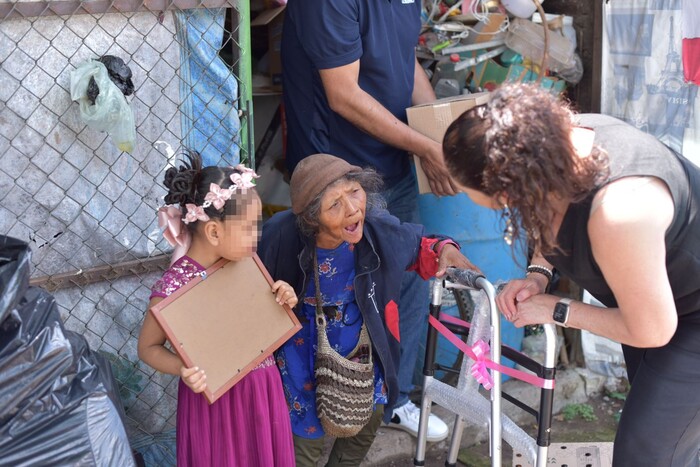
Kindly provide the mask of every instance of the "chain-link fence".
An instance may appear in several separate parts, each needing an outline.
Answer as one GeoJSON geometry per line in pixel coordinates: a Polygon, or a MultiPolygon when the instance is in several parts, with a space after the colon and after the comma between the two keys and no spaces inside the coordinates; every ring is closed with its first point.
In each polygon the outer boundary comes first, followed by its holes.
{"type": "Polygon", "coordinates": [[[156,220],[156,209],[163,204],[162,174],[183,147],[199,150],[207,164],[233,164],[251,159],[247,117],[250,106],[246,96],[245,46],[241,46],[239,29],[247,14],[234,0],[188,0],[160,1],[138,0],[76,1],[72,0],[0,1],[0,233],[29,242],[33,251],[32,283],[50,290],[57,299],[66,328],[84,335],[92,349],[104,352],[112,363],[127,417],[127,431],[131,440],[173,429],[175,422],[177,379],[155,372],[137,359],[137,338],[152,286],[168,262],[169,246],[162,239],[156,220]],[[107,55],[121,58],[131,70],[134,92],[125,98],[133,112],[136,139],[132,153],[121,152],[110,135],[86,126],[71,95],[71,76],[80,65],[107,55]]]}

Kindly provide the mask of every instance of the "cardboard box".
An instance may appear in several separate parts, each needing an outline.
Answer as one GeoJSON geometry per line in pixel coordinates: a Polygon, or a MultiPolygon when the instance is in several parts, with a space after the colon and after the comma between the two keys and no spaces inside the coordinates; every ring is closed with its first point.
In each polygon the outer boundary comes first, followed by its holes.
{"type": "MultiPolygon", "coordinates": [[[[431,103],[414,106],[407,109],[407,118],[409,126],[420,133],[436,141],[441,143],[448,126],[462,113],[476,106],[487,103],[490,95],[485,93],[480,93],[456,96],[436,100],[431,103]]],[[[420,194],[432,193],[427,178],[421,167],[419,158],[414,156],[419,190],[420,194]]]]}
{"type": "Polygon", "coordinates": [[[282,89],[282,75],[281,52],[282,31],[284,18],[285,5],[271,9],[262,11],[250,24],[251,27],[267,27],[268,57],[269,75],[271,80],[272,88],[278,91],[282,89]]]}

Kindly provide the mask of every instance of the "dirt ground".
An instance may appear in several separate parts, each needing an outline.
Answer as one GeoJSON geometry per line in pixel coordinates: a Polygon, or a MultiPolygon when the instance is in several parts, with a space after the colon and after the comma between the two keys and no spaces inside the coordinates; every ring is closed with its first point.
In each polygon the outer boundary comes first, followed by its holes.
{"type": "MultiPolygon", "coordinates": [[[[614,393],[612,394],[603,394],[590,398],[587,404],[578,404],[564,408],[562,412],[554,416],[552,427],[551,443],[574,442],[590,442],[613,441],[621,408],[623,404],[622,394],[614,393]]],[[[486,467],[491,465],[488,453],[488,441],[461,450],[458,459],[458,465],[466,467],[486,467]]],[[[438,452],[429,449],[426,456],[426,467],[444,467],[447,452],[438,452]]],[[[389,467],[413,467],[413,457],[394,460],[386,465],[389,467]]],[[[511,465],[512,449],[504,441],[503,446],[503,466],[511,465]]],[[[531,435],[536,435],[536,427],[534,423],[530,426],[521,426],[531,435]]]]}

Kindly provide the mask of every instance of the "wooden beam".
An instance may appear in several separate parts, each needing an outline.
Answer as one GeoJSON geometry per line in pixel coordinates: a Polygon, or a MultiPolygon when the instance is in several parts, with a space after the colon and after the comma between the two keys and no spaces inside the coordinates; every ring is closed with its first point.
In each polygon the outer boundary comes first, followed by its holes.
{"type": "Polygon", "coordinates": [[[153,257],[118,263],[119,264],[101,266],[88,269],[71,272],[39,277],[30,279],[30,285],[41,287],[50,292],[60,289],[71,287],[83,287],[86,285],[98,282],[115,280],[126,276],[143,274],[152,272],[163,271],[168,267],[170,260],[170,255],[161,255],[153,257]]]}

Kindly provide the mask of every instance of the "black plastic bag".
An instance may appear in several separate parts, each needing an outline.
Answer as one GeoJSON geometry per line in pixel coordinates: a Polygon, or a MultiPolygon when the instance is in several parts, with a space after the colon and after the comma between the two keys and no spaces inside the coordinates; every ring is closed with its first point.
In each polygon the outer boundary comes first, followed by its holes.
{"type": "Polygon", "coordinates": [[[30,251],[27,243],[0,235],[0,466],[67,465],[88,466],[99,465],[130,466],[135,465],[122,420],[123,412],[109,364],[105,358],[90,349],[84,337],[64,329],[54,298],[41,288],[29,287],[30,251]]]}
{"type": "MultiPolygon", "coordinates": [[[[126,97],[134,93],[134,87],[132,79],[132,71],[121,58],[110,55],[105,55],[97,59],[105,65],[110,79],[126,97]]],[[[91,105],[95,105],[96,99],[100,92],[98,84],[92,76],[88,85],[87,95],[91,105]]]]}

